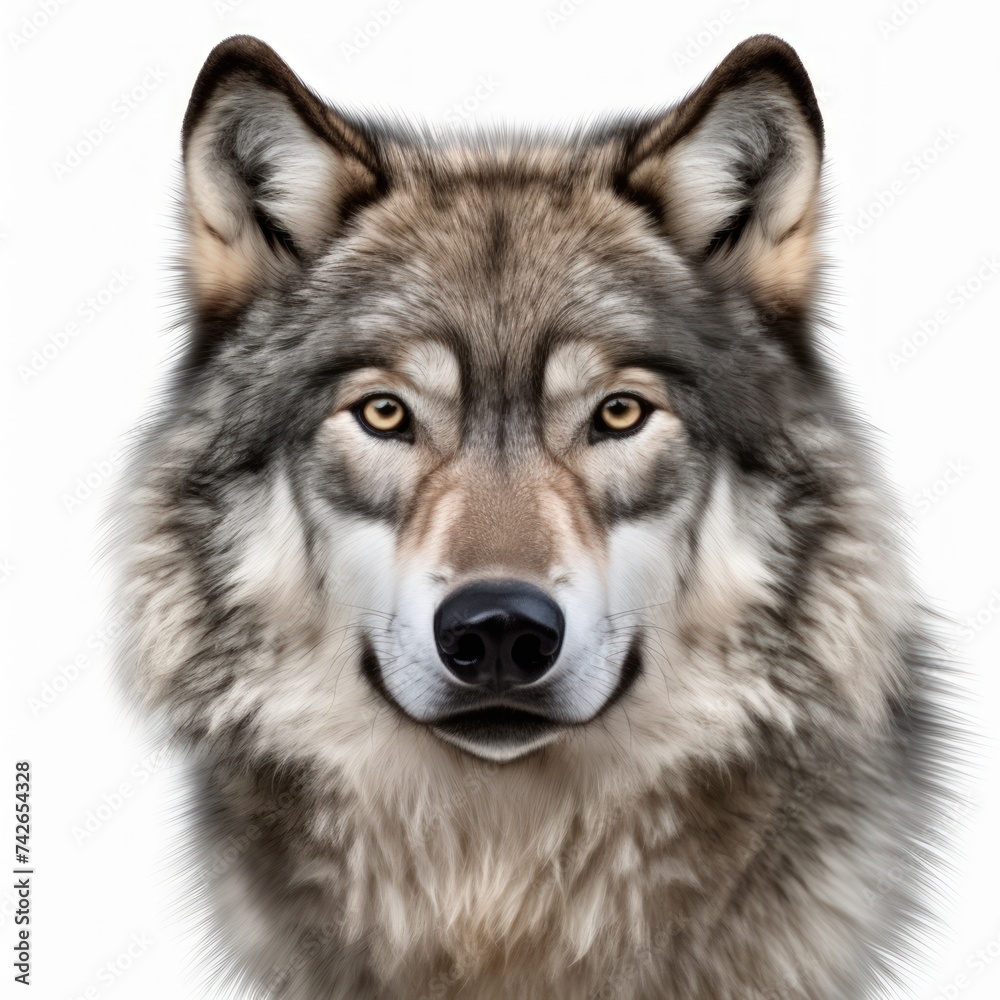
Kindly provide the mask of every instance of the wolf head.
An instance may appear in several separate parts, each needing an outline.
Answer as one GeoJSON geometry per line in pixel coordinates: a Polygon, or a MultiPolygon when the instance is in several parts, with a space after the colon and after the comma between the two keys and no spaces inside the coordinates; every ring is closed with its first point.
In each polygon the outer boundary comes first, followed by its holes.
{"type": "Polygon", "coordinates": [[[663,756],[716,758],[767,730],[881,711],[897,616],[886,603],[895,569],[857,466],[864,463],[812,337],[823,128],[811,85],[795,53],[779,39],[761,35],[742,43],[694,93],[665,112],[562,136],[497,133],[436,140],[399,127],[353,120],[320,99],[261,41],[235,36],[214,50],[197,82],[184,123],[186,269],[193,337],[169,410],[148,437],[146,459],[128,498],[128,595],[136,610],[127,652],[137,689],[191,739],[240,738],[263,751],[351,760],[438,753],[503,762],[590,745],[612,755],[631,740],[655,741],[663,756]]]}

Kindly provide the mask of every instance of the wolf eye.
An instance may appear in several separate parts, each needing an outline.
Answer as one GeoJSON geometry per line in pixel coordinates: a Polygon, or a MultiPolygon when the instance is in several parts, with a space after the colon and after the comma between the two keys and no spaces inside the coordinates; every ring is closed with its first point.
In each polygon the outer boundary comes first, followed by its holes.
{"type": "Polygon", "coordinates": [[[594,429],[605,434],[620,434],[638,429],[646,419],[651,407],[642,399],[629,395],[616,395],[606,399],[600,404],[595,412],[593,420],[594,429]]]}
{"type": "Polygon", "coordinates": [[[356,415],[364,427],[379,434],[391,434],[405,431],[409,423],[409,412],[400,400],[392,396],[371,396],[363,401],[356,408],[356,415]]]}

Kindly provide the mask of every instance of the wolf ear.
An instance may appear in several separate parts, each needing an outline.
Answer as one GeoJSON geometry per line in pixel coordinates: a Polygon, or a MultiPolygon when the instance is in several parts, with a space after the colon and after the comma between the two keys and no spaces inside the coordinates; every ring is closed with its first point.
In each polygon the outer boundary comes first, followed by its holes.
{"type": "Polygon", "coordinates": [[[273,285],[320,254],[340,232],[350,209],[374,196],[381,185],[377,151],[371,139],[346,121],[307,88],[269,46],[250,36],[234,36],[219,44],[209,56],[197,80],[183,122],[183,151],[188,238],[186,265],[197,307],[203,316],[223,317],[245,305],[260,288],[273,285]]]}
{"type": "Polygon", "coordinates": [[[802,305],[812,288],[817,268],[814,240],[818,217],[823,125],[812,85],[794,49],[772,35],[753,36],[735,48],[699,88],[666,113],[640,125],[627,137],[623,166],[616,182],[621,192],[652,209],[666,235],[687,258],[710,267],[723,283],[748,288],[759,307],[779,316],[802,305]]]}

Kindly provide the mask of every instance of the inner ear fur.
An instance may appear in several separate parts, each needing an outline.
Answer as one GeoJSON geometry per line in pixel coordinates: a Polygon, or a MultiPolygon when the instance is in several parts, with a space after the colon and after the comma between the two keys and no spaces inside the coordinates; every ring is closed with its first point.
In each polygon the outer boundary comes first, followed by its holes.
{"type": "Polygon", "coordinates": [[[182,135],[187,236],[186,269],[196,306],[204,313],[221,317],[244,306],[260,289],[281,282],[289,273],[322,253],[341,232],[351,209],[375,196],[382,184],[377,145],[360,127],[352,124],[307,88],[271,48],[256,38],[236,35],[219,44],[209,56],[197,79],[184,120],[182,135]]]}
{"type": "Polygon", "coordinates": [[[813,87],[795,51],[780,38],[759,34],[739,44],[697,90],[667,112],[640,123],[628,134],[616,184],[621,192],[651,209],[663,233],[688,259],[708,267],[724,283],[747,289],[759,305],[780,315],[805,305],[814,288],[817,271],[816,234],[819,221],[823,126],[813,87]]]}

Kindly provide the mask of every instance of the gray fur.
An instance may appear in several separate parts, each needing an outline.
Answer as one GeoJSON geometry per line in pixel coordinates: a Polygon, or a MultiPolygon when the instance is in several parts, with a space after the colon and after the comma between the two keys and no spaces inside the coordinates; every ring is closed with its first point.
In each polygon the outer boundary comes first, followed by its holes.
{"type": "Polygon", "coordinates": [[[741,44],[698,91],[665,113],[566,136],[475,135],[440,144],[401,127],[351,121],[315,97],[262,42],[235,37],[214,51],[195,89],[185,126],[192,346],[162,415],[149,430],[120,514],[122,598],[133,615],[119,655],[129,691],[197,761],[202,837],[219,916],[212,961],[255,995],[302,999],[426,997],[719,1000],[849,1000],[892,988],[915,930],[944,812],[938,777],[948,762],[949,729],[936,705],[928,618],[901,556],[898,520],[867,443],[816,345],[817,229],[822,125],[802,64],[782,41],[762,35],[741,44]],[[440,721],[455,704],[427,642],[434,603],[462,581],[515,574],[547,589],[569,609],[567,643],[556,669],[529,694],[549,721],[529,738],[518,730],[472,748],[447,741],[440,721]],[[351,386],[376,370],[412,402],[415,426],[407,439],[373,442],[351,415],[351,386]],[[647,425],[630,438],[602,440],[589,422],[597,388],[622,373],[654,402],[647,425]]]}

